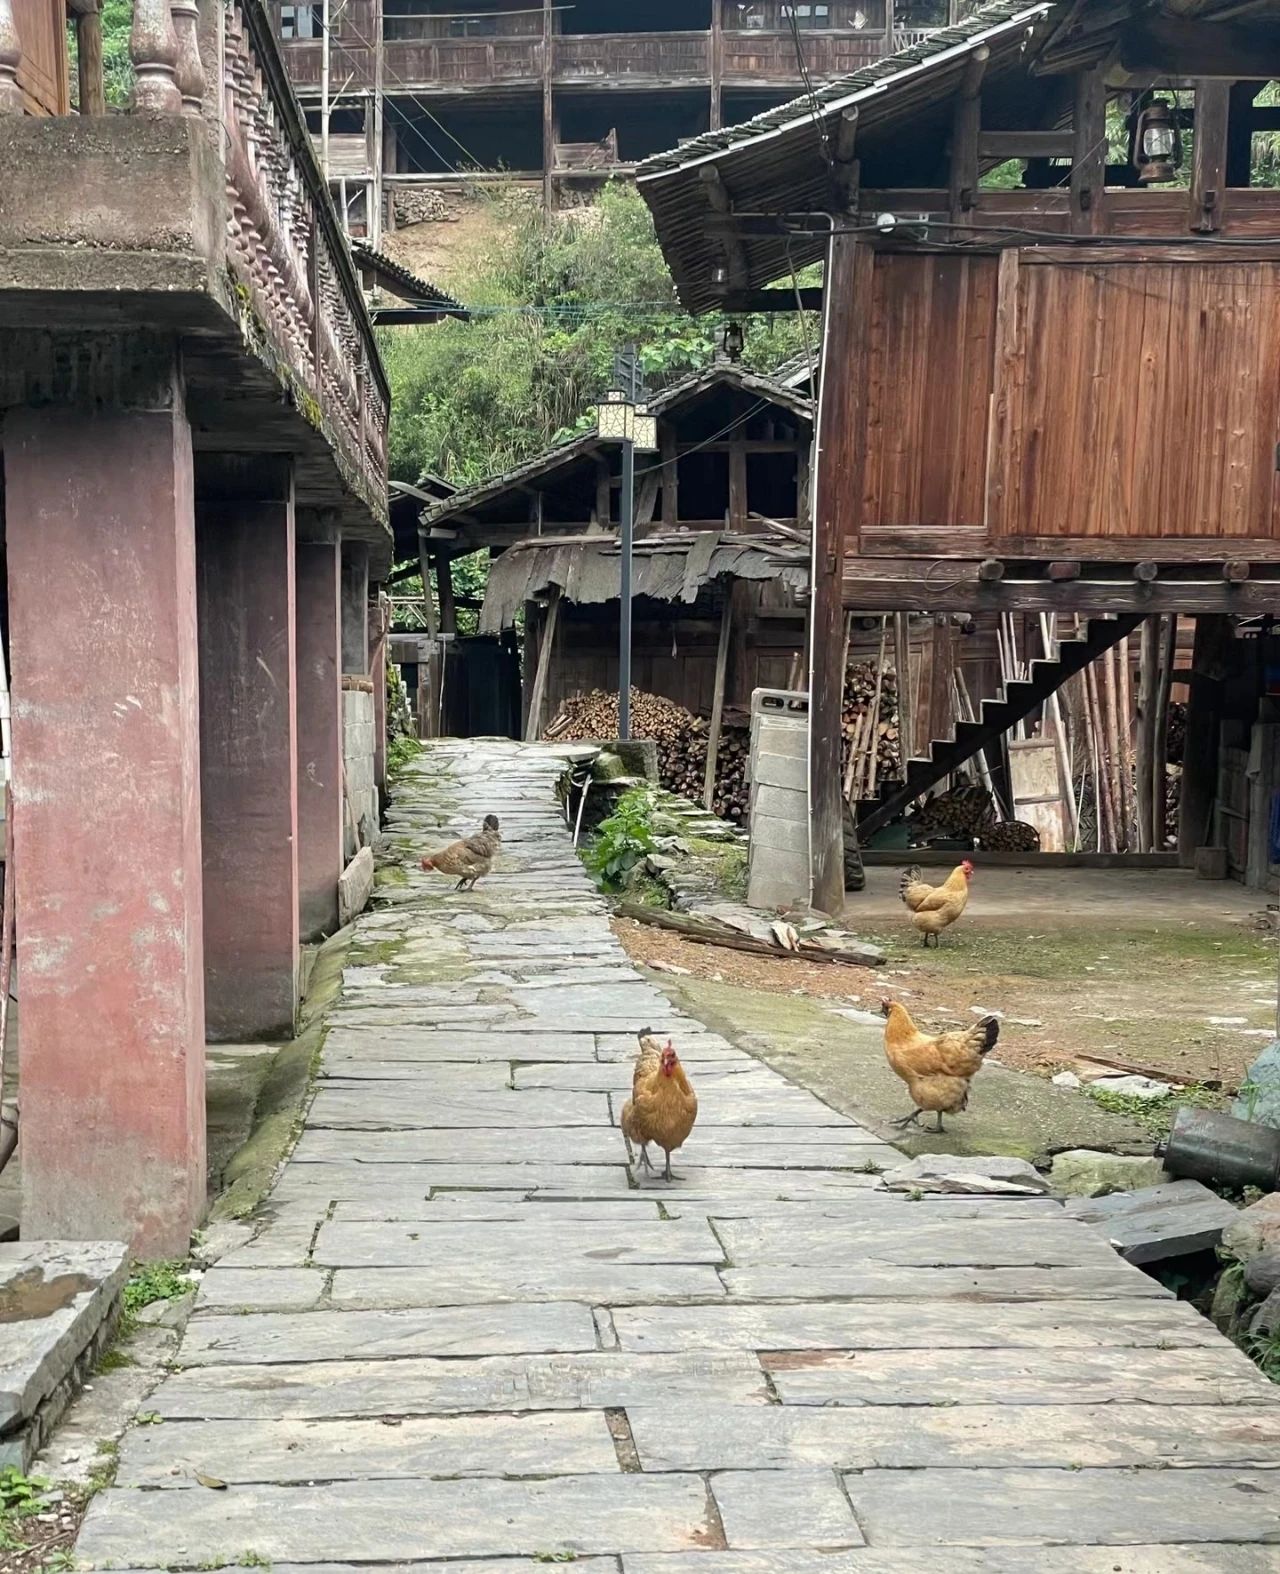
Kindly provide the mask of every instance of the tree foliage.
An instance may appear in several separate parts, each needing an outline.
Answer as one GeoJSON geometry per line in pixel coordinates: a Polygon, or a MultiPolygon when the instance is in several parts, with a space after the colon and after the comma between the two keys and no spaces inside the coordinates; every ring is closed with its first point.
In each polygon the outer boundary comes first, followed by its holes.
{"type": "MultiPolygon", "coordinates": [[[[616,351],[628,342],[636,343],[649,390],[654,392],[713,358],[722,318],[692,317],[681,311],[645,205],[632,186],[612,182],[590,207],[548,214],[530,193],[512,190],[487,199],[494,207],[484,247],[465,254],[455,276],[443,280],[475,313],[473,321],[381,330],[380,344],[392,386],[391,470],[395,478],[413,481],[430,471],[464,486],[509,468],[591,422],[595,402],[608,384],[616,351]]],[[[748,318],[745,363],[761,371],[772,368],[816,339],[816,323],[810,313],[748,318]]]]}

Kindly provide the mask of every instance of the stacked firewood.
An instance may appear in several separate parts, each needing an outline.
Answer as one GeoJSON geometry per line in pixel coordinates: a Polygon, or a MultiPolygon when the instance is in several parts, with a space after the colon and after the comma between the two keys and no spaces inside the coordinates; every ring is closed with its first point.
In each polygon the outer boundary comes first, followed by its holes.
{"type": "Polygon", "coordinates": [[[908,817],[907,824],[912,841],[919,843],[939,838],[967,840],[983,837],[995,828],[998,817],[991,792],[977,783],[962,783],[947,792],[931,796],[908,817]]]}
{"type": "Polygon", "coordinates": [[[856,799],[871,795],[886,779],[900,778],[901,773],[896,673],[886,667],[877,686],[875,663],[868,662],[847,667],[845,677],[842,724],[842,766],[847,796],[856,799]],[[874,752],[875,768],[870,764],[874,752]]]}
{"type": "MultiPolygon", "coordinates": [[[[698,802],[703,796],[709,736],[709,723],[668,698],[633,689],[631,697],[631,733],[636,739],[651,739],[657,746],[659,781],[664,788],[698,802]]],[[[726,820],[746,821],[748,801],[746,769],[749,752],[749,727],[726,718],[721,728],[712,810],[726,820]]],[[[617,695],[595,690],[567,699],[543,735],[549,739],[593,740],[617,738],[619,728],[617,695]]]]}

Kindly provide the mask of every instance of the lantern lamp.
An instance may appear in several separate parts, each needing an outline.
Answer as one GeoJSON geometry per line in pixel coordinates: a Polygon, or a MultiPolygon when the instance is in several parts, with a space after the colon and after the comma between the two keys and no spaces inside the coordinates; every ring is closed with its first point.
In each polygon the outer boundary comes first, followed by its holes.
{"type": "Polygon", "coordinates": [[[622,390],[610,388],[597,406],[597,432],[601,439],[615,441],[627,441],[634,439],[635,407],[622,390]]]}
{"type": "Polygon", "coordinates": [[[732,362],[737,363],[741,358],[745,343],[745,337],[743,328],[740,322],[733,320],[725,323],[722,332],[721,341],[723,350],[727,358],[732,362]]]}
{"type": "Polygon", "coordinates": [[[1147,184],[1173,181],[1183,159],[1181,137],[1168,100],[1152,99],[1140,112],[1135,130],[1133,160],[1140,182],[1147,184]]]}
{"type": "Polygon", "coordinates": [[[633,443],[636,450],[643,452],[656,452],[658,448],[657,427],[657,418],[642,407],[635,411],[633,423],[633,443]]]}

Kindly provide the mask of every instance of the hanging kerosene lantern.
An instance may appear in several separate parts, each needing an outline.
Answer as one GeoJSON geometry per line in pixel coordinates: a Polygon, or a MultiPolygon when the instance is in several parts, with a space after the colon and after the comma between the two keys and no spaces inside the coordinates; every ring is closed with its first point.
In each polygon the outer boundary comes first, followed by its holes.
{"type": "Polygon", "coordinates": [[[1151,99],[1140,112],[1135,130],[1133,146],[1133,161],[1140,183],[1149,184],[1173,181],[1182,160],[1182,141],[1171,105],[1164,99],[1151,99]]]}

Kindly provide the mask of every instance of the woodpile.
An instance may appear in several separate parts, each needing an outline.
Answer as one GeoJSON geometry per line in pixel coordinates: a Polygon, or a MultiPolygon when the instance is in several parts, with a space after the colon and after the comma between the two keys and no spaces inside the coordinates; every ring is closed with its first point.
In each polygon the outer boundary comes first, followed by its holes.
{"type": "Polygon", "coordinates": [[[941,839],[977,840],[993,829],[999,820],[992,793],[980,784],[966,782],[958,785],[949,791],[932,796],[907,817],[907,825],[911,840],[916,843],[941,839]]]}
{"type": "MultiPolygon", "coordinates": [[[[633,738],[653,740],[657,746],[659,780],[663,787],[693,801],[699,801],[703,791],[709,739],[709,723],[668,698],[633,689],[631,695],[631,731],[633,738]]],[[[726,820],[745,823],[748,810],[746,770],[750,744],[748,727],[727,715],[723,721],[717,759],[713,812],[726,820]]],[[[595,690],[566,700],[543,734],[548,739],[587,740],[617,738],[619,727],[617,694],[595,690]]]]}
{"type": "Polygon", "coordinates": [[[901,776],[900,735],[896,672],[880,663],[877,677],[877,663],[869,662],[846,667],[842,724],[843,740],[842,761],[846,799],[854,801],[875,796],[884,780],[901,776]]]}

